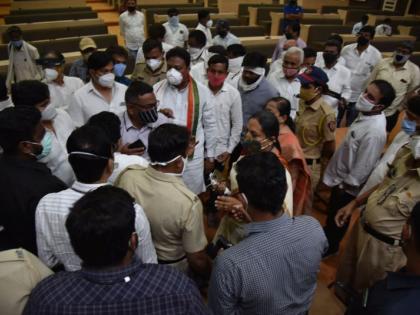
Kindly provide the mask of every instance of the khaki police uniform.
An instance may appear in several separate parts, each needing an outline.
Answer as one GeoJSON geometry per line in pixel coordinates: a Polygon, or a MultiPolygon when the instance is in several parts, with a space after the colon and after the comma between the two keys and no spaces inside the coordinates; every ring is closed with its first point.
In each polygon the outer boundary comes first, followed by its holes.
{"type": "Polygon", "coordinates": [[[165,61],[163,61],[161,67],[154,72],[152,72],[148,66],[144,62],[138,63],[136,64],[132,74],[131,79],[134,81],[142,81],[152,86],[158,82],[162,81],[162,80],[166,79],[167,65],[165,61]]]}
{"type": "Polygon", "coordinates": [[[311,175],[312,189],[315,190],[320,179],[321,171],[321,155],[324,143],[331,141],[335,141],[336,119],[336,115],[335,112],[328,103],[327,104],[322,97],[310,105],[306,105],[304,101],[300,100],[299,105],[299,109],[297,113],[296,120],[297,137],[302,148],[307,163],[311,170],[311,175]]]}
{"type": "Polygon", "coordinates": [[[398,152],[383,182],[371,195],[368,200],[365,211],[363,211],[359,220],[354,227],[342,261],[339,266],[337,273],[337,281],[350,285],[357,290],[367,288],[386,276],[386,271],[397,271],[405,265],[406,258],[400,245],[402,228],[408,219],[415,204],[420,201],[420,161],[415,161],[409,145],[405,145],[398,152]],[[388,243],[379,239],[373,235],[378,233],[389,239],[388,243]]]}
{"type": "Polygon", "coordinates": [[[185,186],[181,176],[176,176],[157,171],[152,167],[144,167],[133,165],[124,170],[117,180],[115,185],[124,189],[130,193],[143,208],[150,223],[152,237],[158,258],[159,263],[170,264],[185,272],[187,271],[188,265],[186,258],[186,253],[195,253],[203,250],[207,245],[207,241],[204,230],[203,213],[202,205],[200,199],[185,186]]]}
{"type": "Polygon", "coordinates": [[[19,248],[0,252],[0,313],[3,315],[20,315],[24,308],[31,292],[39,282],[48,276],[54,273],[49,269],[35,256],[29,252],[21,248],[19,248]]]}

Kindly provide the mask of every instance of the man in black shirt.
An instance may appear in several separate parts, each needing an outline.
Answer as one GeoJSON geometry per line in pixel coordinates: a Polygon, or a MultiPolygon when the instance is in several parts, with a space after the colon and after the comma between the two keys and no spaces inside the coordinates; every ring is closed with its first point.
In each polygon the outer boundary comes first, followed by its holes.
{"type": "Polygon", "coordinates": [[[63,182],[51,174],[50,170],[43,164],[36,160],[48,154],[51,148],[51,142],[42,125],[40,112],[35,108],[25,106],[20,108],[8,108],[0,112],[0,146],[4,151],[0,159],[0,250],[22,247],[35,254],[37,254],[35,230],[35,210],[39,201],[44,195],[62,190],[66,188],[63,182]]]}

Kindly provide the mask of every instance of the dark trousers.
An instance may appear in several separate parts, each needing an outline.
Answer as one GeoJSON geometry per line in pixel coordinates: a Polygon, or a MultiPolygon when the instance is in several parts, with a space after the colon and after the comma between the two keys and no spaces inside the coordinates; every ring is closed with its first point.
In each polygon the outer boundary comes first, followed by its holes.
{"type": "Polygon", "coordinates": [[[397,110],[393,115],[389,116],[386,117],[386,131],[390,133],[395,126],[398,120],[400,112],[397,110]]]}
{"type": "Polygon", "coordinates": [[[331,195],[329,203],[329,207],[327,220],[326,225],[324,228],[324,231],[329,243],[329,251],[335,251],[339,249],[339,245],[345,234],[348,228],[348,223],[342,227],[338,227],[335,222],[335,217],[339,209],[340,209],[346,205],[356,197],[348,193],[343,189],[339,188],[339,186],[332,187],[331,195]]]}
{"type": "Polygon", "coordinates": [[[346,115],[346,127],[349,127],[356,118],[359,112],[355,109],[355,102],[351,102],[353,103],[348,103],[346,108],[338,107],[337,126],[339,126],[341,122],[341,121],[344,117],[345,113],[346,115]]]}

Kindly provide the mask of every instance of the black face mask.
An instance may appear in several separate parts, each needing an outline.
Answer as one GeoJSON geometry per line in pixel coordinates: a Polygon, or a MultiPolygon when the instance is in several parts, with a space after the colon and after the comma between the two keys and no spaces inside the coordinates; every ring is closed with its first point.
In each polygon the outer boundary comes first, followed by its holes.
{"type": "Polygon", "coordinates": [[[225,31],[219,31],[218,34],[220,36],[223,38],[226,37],[227,33],[227,31],[223,30],[225,31]]]}
{"type": "Polygon", "coordinates": [[[323,55],[324,61],[326,65],[330,65],[335,63],[337,61],[338,57],[338,55],[330,53],[328,53],[324,52],[323,55]]]}
{"type": "Polygon", "coordinates": [[[357,40],[357,44],[360,46],[364,46],[368,44],[369,43],[369,39],[368,39],[363,36],[359,36],[357,40]]]}
{"type": "Polygon", "coordinates": [[[139,112],[139,118],[142,123],[147,124],[156,122],[158,118],[158,114],[157,107],[153,107],[153,108],[147,111],[139,112]]]}
{"type": "Polygon", "coordinates": [[[292,33],[288,32],[286,32],[285,35],[286,39],[288,39],[289,40],[294,38],[292,33]]]}
{"type": "Polygon", "coordinates": [[[136,6],[129,6],[131,7],[127,7],[127,10],[130,12],[134,12],[136,10],[136,6]]]}

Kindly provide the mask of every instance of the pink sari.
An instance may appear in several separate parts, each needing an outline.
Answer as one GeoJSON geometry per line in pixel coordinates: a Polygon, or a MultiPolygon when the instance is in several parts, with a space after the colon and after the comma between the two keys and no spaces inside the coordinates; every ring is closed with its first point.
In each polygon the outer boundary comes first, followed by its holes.
{"type": "Polygon", "coordinates": [[[293,189],[293,210],[294,216],[310,213],[312,204],[311,195],[312,188],[311,190],[310,170],[306,163],[302,149],[297,138],[287,125],[281,125],[280,132],[278,139],[281,149],[281,153],[288,163],[288,168],[292,177],[293,189]]]}

